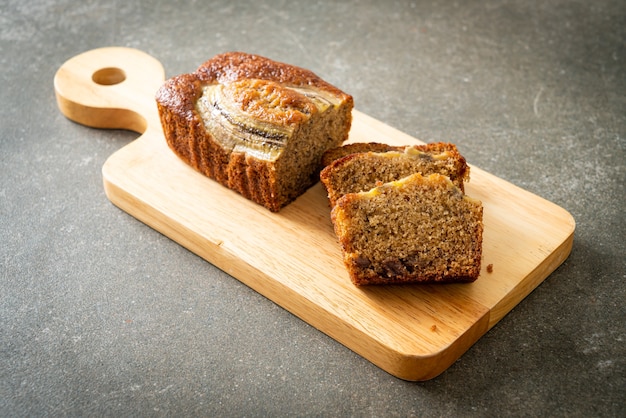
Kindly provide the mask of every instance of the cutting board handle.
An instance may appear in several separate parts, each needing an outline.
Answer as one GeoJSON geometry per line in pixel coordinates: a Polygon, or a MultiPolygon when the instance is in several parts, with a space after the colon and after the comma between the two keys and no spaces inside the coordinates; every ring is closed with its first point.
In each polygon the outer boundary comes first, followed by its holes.
{"type": "Polygon", "coordinates": [[[149,130],[161,129],[154,97],[157,90],[163,84],[165,75],[163,67],[159,61],[144,52],[135,49],[122,47],[107,47],[87,51],[66,61],[55,74],[54,84],[58,107],[67,118],[84,125],[97,128],[128,129],[142,134],[149,130]]]}

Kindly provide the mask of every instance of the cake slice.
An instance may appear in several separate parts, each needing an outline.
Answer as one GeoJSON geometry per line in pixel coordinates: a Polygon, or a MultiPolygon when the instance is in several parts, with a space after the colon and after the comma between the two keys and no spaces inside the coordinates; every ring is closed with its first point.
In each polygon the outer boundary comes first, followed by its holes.
{"type": "Polygon", "coordinates": [[[343,259],[352,281],[356,285],[452,282],[473,282],[478,278],[481,264],[483,226],[482,219],[483,210],[481,202],[467,196],[445,176],[439,174],[423,175],[416,173],[402,179],[384,184],[368,191],[346,194],[337,201],[331,212],[331,219],[343,252],[343,259]]]}
{"type": "Polygon", "coordinates": [[[319,179],[322,155],[328,149],[339,146],[347,139],[352,119],[353,98],[306,69],[241,52],[231,52],[215,56],[203,64],[193,73],[180,75],[167,80],[156,94],[157,106],[166,141],[175,154],[192,167],[210,178],[275,212],[294,200],[319,179]]]}
{"type": "MultiPolygon", "coordinates": [[[[464,192],[464,181],[469,180],[469,168],[464,157],[460,154],[453,143],[439,143],[401,147],[385,152],[362,151],[373,148],[373,144],[351,144],[328,151],[326,155],[339,156],[320,172],[320,179],[327,192],[331,207],[335,205],[336,201],[344,194],[370,190],[378,184],[393,181],[415,173],[426,175],[436,173],[449,177],[454,184],[464,192]]],[[[380,148],[385,149],[389,145],[385,145],[380,148]]]]}

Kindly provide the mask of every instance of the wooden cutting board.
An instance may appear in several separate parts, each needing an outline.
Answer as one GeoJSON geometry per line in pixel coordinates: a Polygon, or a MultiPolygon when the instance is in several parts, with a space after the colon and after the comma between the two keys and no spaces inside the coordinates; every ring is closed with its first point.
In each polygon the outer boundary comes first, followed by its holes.
{"type": "MultiPolygon", "coordinates": [[[[465,193],[481,200],[484,206],[483,267],[479,279],[473,284],[421,285],[358,288],[352,285],[342,262],[341,251],[332,229],[326,195],[319,183],[279,213],[272,213],[194,171],[175,156],[166,145],[158,118],[154,94],[164,80],[164,69],[158,61],[138,50],[114,47],[92,50],[70,59],[56,73],[54,83],[59,109],[70,119],[91,127],[131,129],[143,135],[113,154],[103,166],[103,180],[107,196],[117,206],[197,254],[391,374],[406,380],[426,380],[439,375],[536,287],[568,257],[572,247],[575,223],[571,215],[560,207],[473,166],[465,193]],[[494,271],[486,272],[491,263],[494,271]]],[[[355,110],[349,142],[376,141],[399,145],[421,143],[415,139],[355,110]]]]}

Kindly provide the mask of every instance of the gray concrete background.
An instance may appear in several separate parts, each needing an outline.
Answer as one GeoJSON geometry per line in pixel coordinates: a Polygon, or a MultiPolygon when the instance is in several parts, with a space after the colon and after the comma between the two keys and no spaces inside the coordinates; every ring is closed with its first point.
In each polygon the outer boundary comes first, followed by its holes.
{"type": "Polygon", "coordinates": [[[0,9],[0,416],[196,416],[626,416],[626,245],[626,8],[623,1],[377,1],[171,2],[4,0],[0,9]],[[309,68],[354,96],[357,109],[424,141],[455,141],[469,162],[566,208],[578,221],[574,249],[565,263],[442,375],[428,382],[410,383],[394,378],[216,268],[113,206],[104,195],[101,174],[102,163],[114,152],[138,136],[131,132],[94,130],[68,121],[57,110],[52,82],[55,71],[67,58],[103,45],[140,48],[162,62],[168,76],[190,71],[216,53],[240,49],[309,68]]]}

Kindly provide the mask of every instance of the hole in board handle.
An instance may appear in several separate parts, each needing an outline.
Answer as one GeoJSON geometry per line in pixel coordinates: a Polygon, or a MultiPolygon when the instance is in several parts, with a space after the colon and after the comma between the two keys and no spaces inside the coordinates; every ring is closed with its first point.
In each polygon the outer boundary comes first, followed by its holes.
{"type": "Polygon", "coordinates": [[[109,67],[98,70],[92,74],[92,80],[96,83],[102,85],[113,85],[118,84],[122,82],[126,79],[126,75],[122,69],[113,67],[109,67]]]}

